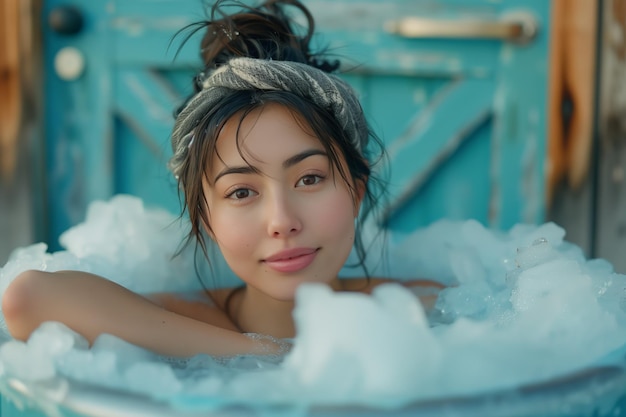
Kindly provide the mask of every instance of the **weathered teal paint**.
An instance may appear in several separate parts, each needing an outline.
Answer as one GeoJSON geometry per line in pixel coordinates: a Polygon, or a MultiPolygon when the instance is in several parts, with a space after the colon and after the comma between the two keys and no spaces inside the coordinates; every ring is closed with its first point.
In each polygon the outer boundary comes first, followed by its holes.
{"type": "Polygon", "coordinates": [[[174,32],[199,17],[198,2],[154,1],[100,1],[78,0],[70,2],[52,0],[45,2],[43,19],[55,6],[71,4],[80,9],[85,17],[85,28],[77,35],[61,35],[49,30],[45,31],[46,92],[45,137],[47,168],[46,188],[37,192],[47,192],[46,230],[39,231],[41,238],[47,241],[53,250],[58,248],[58,236],[70,226],[82,220],[88,203],[97,199],[108,199],[114,194],[123,192],[141,195],[148,204],[164,206],[173,211],[178,211],[176,190],[164,167],[169,151],[167,140],[174,108],[190,90],[181,87],[180,77],[167,75],[173,71],[184,71],[189,81],[189,68],[197,66],[197,43],[183,50],[175,60],[177,45],[170,45],[174,32]],[[75,47],[84,55],[86,63],[84,74],[78,80],[64,81],[56,75],[53,65],[55,56],[62,47],[75,47]]]}
{"type": "Polygon", "coordinates": [[[178,211],[177,186],[174,179],[166,168],[167,161],[171,154],[169,140],[173,109],[180,99],[179,95],[173,91],[167,79],[160,72],[134,68],[119,70],[115,85],[114,112],[116,117],[114,145],[115,189],[117,193],[128,193],[137,195],[145,200],[166,208],[173,212],[178,211]]]}
{"type": "MultiPolygon", "coordinates": [[[[107,2],[91,2],[86,0],[71,2],[84,12],[85,26],[80,34],[71,36],[57,34],[48,30],[44,31],[45,73],[45,97],[46,101],[45,122],[45,144],[47,160],[47,201],[48,229],[44,233],[52,248],[57,247],[56,238],[70,225],[84,219],[85,204],[96,199],[108,198],[114,191],[111,157],[111,146],[113,135],[111,120],[108,116],[111,102],[111,80],[110,43],[103,17],[107,15],[107,2]],[[55,55],[63,47],[75,47],[84,54],[86,61],[85,74],[75,81],[63,81],[56,75],[53,65],[55,55]]],[[[44,19],[54,7],[65,3],[53,1],[44,2],[44,19]]]]}
{"type": "MultiPolygon", "coordinates": [[[[439,90],[439,94],[430,101],[430,106],[420,112],[401,135],[397,137],[389,147],[390,163],[392,167],[388,190],[390,201],[382,219],[383,223],[392,222],[395,214],[416,197],[442,166],[450,161],[453,156],[462,149],[462,145],[471,138],[479,128],[491,119],[494,83],[485,79],[464,79],[450,83],[444,88],[439,90]]],[[[480,178],[479,182],[470,190],[476,192],[481,188],[484,178],[480,178]]],[[[484,218],[487,213],[476,211],[470,216],[484,218]]],[[[467,205],[470,201],[464,199],[467,214],[467,205]]],[[[457,195],[458,199],[462,199],[463,195],[457,195]]]]}

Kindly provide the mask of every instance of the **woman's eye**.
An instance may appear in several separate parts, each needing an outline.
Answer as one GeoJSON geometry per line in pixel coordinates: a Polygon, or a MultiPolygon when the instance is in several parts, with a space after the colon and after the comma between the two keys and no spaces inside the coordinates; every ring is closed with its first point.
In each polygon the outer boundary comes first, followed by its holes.
{"type": "Polygon", "coordinates": [[[227,199],[228,198],[236,200],[242,200],[250,197],[254,195],[255,194],[252,190],[245,188],[240,188],[231,192],[227,195],[227,199]]]}
{"type": "Polygon", "coordinates": [[[317,184],[322,181],[322,177],[318,175],[306,175],[300,179],[296,185],[297,186],[311,186],[317,184]]]}

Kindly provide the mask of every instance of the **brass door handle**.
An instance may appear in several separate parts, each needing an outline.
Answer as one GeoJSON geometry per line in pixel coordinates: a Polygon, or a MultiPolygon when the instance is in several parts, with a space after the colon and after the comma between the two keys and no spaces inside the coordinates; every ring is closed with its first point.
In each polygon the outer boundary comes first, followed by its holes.
{"type": "Polygon", "coordinates": [[[518,43],[528,43],[537,35],[538,25],[536,19],[528,13],[520,12],[504,17],[500,20],[459,19],[455,20],[444,20],[414,17],[407,17],[386,22],[383,27],[388,33],[407,38],[448,38],[471,39],[494,39],[518,43]]]}

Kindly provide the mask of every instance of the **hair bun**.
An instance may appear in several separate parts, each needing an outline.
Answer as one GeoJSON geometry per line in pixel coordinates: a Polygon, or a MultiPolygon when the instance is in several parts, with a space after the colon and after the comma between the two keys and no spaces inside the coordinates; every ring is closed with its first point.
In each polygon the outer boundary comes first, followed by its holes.
{"type": "Polygon", "coordinates": [[[311,53],[310,44],[315,28],[314,20],[309,10],[297,0],[269,0],[256,7],[248,6],[238,2],[219,0],[211,8],[209,20],[202,23],[207,27],[201,43],[201,55],[206,71],[211,71],[234,57],[244,57],[282,61],[293,61],[307,64],[327,72],[335,71],[339,66],[339,62],[319,58],[320,53],[311,53]],[[293,24],[294,19],[287,14],[288,7],[300,12],[305,18],[306,26],[295,28],[293,24]],[[238,7],[239,11],[232,13],[233,7],[238,7]]]}

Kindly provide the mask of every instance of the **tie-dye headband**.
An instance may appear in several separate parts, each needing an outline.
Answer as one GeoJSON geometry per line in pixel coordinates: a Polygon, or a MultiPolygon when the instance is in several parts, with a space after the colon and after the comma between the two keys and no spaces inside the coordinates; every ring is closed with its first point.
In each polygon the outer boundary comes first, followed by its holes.
{"type": "Polygon", "coordinates": [[[297,62],[265,60],[241,57],[233,59],[213,72],[203,81],[202,88],[186,105],[176,119],[172,135],[173,155],[169,163],[170,169],[177,178],[186,160],[190,145],[194,139],[193,132],[204,115],[223,98],[234,91],[258,90],[263,91],[287,91],[309,100],[324,109],[331,111],[348,136],[354,148],[362,154],[368,140],[368,127],[358,99],[353,89],[344,81],[336,75],[330,74],[309,65],[297,62]]]}

